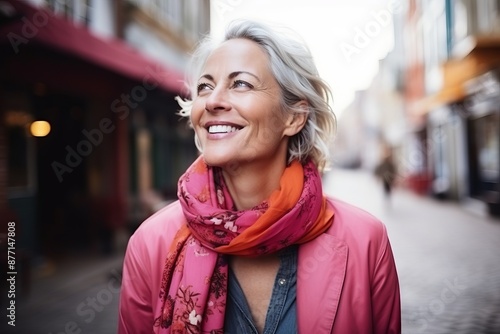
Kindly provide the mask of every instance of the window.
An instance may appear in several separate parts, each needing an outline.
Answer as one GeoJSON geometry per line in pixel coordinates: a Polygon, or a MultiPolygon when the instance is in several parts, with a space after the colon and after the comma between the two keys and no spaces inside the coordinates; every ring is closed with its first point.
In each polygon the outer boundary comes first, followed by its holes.
{"type": "Polygon", "coordinates": [[[494,14],[493,31],[497,32],[495,33],[500,33],[500,0],[496,0],[495,3],[494,14]]]}
{"type": "Polygon", "coordinates": [[[467,12],[467,8],[465,4],[461,1],[456,1],[454,11],[454,41],[458,42],[467,37],[469,30],[469,22],[467,12]]]}
{"type": "Polygon", "coordinates": [[[88,26],[90,22],[91,13],[91,9],[90,0],[46,0],[47,6],[54,12],[71,20],[88,26]]]}

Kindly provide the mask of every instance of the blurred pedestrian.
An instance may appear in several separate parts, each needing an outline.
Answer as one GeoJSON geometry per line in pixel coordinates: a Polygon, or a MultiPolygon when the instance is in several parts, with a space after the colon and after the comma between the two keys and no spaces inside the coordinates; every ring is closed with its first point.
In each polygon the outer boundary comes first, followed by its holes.
{"type": "Polygon", "coordinates": [[[195,141],[202,154],[187,170],[178,182],[178,200],[158,212],[141,225],[130,239],[125,259],[119,318],[119,333],[381,333],[400,333],[400,306],[399,285],[391,248],[384,225],[367,213],[346,203],[323,195],[320,173],[328,160],[328,144],[335,125],[334,115],[328,103],[329,89],[319,76],[308,49],[299,42],[264,25],[240,20],[230,26],[222,43],[206,40],[193,57],[192,101],[180,101],[183,115],[188,116],[195,133],[195,141]]]}
{"type": "Polygon", "coordinates": [[[391,194],[393,186],[397,176],[397,169],[393,159],[393,155],[391,147],[385,146],[382,157],[380,162],[375,169],[375,173],[377,177],[381,180],[383,187],[384,194],[387,201],[390,201],[391,194]]]}

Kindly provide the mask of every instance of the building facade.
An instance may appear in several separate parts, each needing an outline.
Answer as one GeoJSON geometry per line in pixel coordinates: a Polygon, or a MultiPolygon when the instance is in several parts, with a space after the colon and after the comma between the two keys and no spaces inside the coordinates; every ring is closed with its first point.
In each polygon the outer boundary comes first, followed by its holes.
{"type": "Polygon", "coordinates": [[[188,53],[209,30],[209,1],[70,0],[16,1],[0,1],[1,58],[0,105],[1,114],[0,143],[0,210],[17,222],[19,233],[18,245],[34,256],[57,257],[69,251],[109,252],[112,247],[113,234],[118,230],[132,230],[149,214],[175,194],[177,180],[183,170],[197,155],[191,132],[184,121],[180,123],[174,96],[188,96],[183,81],[188,53]]]}
{"type": "Polygon", "coordinates": [[[420,143],[425,172],[429,179],[424,191],[436,196],[460,201],[477,210],[494,215],[500,215],[499,156],[499,97],[500,93],[498,71],[500,64],[500,1],[493,0],[477,1],[462,0],[454,1],[445,0],[441,1],[411,0],[409,13],[414,19],[406,21],[405,28],[409,37],[418,43],[408,49],[408,59],[418,59],[417,74],[413,73],[414,63],[408,62],[405,90],[410,93],[415,82],[414,77],[419,78],[419,94],[407,96],[407,113],[412,116],[412,123],[422,128],[420,143]]]}
{"type": "Polygon", "coordinates": [[[499,121],[500,97],[499,71],[500,63],[500,1],[494,0],[410,0],[401,2],[399,11],[393,15],[394,33],[394,49],[380,64],[380,70],[372,85],[366,90],[357,94],[356,99],[348,113],[349,121],[359,127],[365,142],[361,146],[351,138],[351,143],[339,132],[340,142],[348,146],[346,161],[372,169],[374,160],[373,152],[380,151],[382,143],[389,144],[396,153],[399,183],[420,194],[461,202],[466,208],[484,215],[500,216],[500,125],[499,121]],[[387,76],[392,76],[394,80],[387,80],[387,76]]]}

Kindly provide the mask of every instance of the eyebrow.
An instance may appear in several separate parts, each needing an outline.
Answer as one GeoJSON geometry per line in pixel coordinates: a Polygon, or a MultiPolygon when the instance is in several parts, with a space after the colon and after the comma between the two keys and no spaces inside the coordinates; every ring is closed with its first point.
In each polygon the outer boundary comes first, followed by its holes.
{"type": "MultiPolygon", "coordinates": [[[[234,71],[236,72],[231,72],[228,76],[229,79],[232,79],[242,74],[247,74],[253,77],[259,81],[260,82],[261,82],[260,78],[256,75],[250,72],[244,71],[234,71]]],[[[211,81],[214,81],[214,78],[209,74],[205,74],[200,77],[201,78],[199,79],[204,78],[211,81]]]]}

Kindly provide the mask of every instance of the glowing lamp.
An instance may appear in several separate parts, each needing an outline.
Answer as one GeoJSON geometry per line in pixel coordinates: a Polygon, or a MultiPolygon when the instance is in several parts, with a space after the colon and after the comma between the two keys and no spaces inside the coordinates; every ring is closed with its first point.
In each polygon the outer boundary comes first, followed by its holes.
{"type": "Polygon", "coordinates": [[[30,131],[33,136],[38,137],[43,137],[47,136],[50,132],[51,128],[50,124],[46,121],[34,121],[30,126],[30,131]]]}

